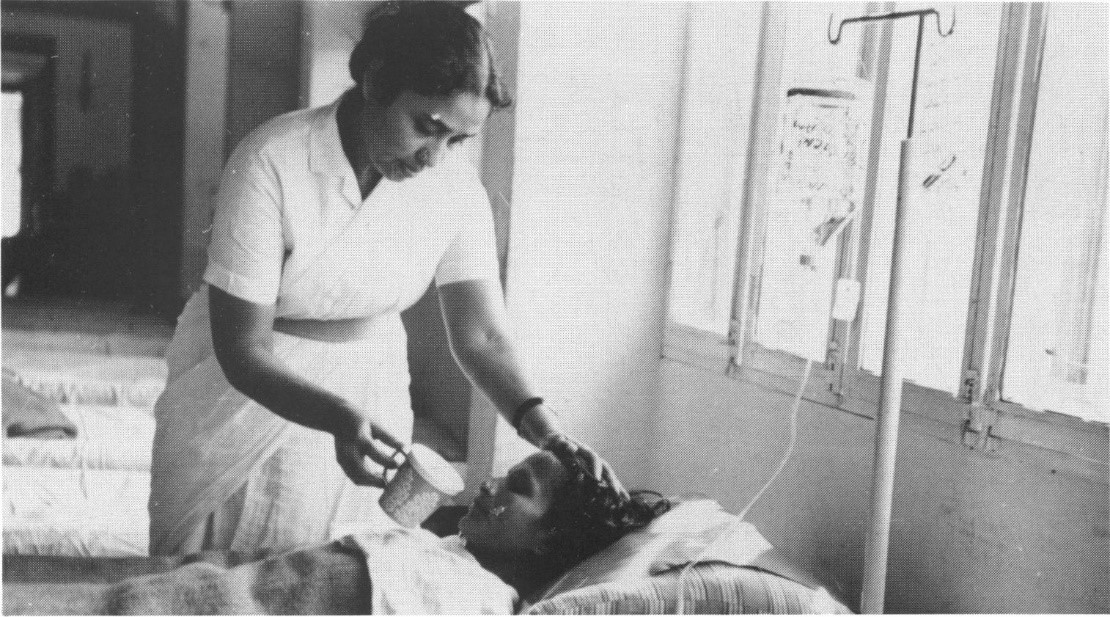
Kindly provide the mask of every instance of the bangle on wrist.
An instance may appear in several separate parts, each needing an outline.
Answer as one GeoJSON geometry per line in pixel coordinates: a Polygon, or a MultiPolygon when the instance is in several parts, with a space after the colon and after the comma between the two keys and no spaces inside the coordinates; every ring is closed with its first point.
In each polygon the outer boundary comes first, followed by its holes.
{"type": "Polygon", "coordinates": [[[522,402],[515,410],[511,417],[511,426],[519,433],[521,429],[521,424],[525,414],[530,410],[535,407],[543,404],[544,400],[542,397],[531,397],[522,402]]]}
{"type": "Polygon", "coordinates": [[[545,450],[554,451],[553,447],[553,443],[557,442],[564,443],[566,440],[564,434],[558,431],[550,433],[544,438],[540,444],[536,444],[536,447],[541,450],[545,450]]]}

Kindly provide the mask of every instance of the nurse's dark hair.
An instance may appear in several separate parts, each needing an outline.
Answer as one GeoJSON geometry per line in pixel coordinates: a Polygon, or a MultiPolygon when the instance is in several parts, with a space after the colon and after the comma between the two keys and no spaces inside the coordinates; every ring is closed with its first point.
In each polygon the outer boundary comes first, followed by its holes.
{"type": "Polygon", "coordinates": [[[432,0],[383,1],[369,11],[364,22],[364,33],[349,58],[349,71],[356,83],[360,84],[369,71],[374,99],[389,105],[402,91],[409,90],[424,96],[447,96],[461,91],[487,97],[493,109],[508,107],[512,102],[498,74],[487,36],[480,23],[463,9],[467,2],[448,2],[432,0]]]}
{"type": "Polygon", "coordinates": [[[567,447],[557,446],[550,449],[569,472],[569,480],[557,493],[543,520],[548,533],[543,559],[551,576],[556,576],[612,544],[628,533],[644,527],[671,508],[671,502],[654,491],[631,491],[627,497],[619,494],[606,482],[594,476],[575,453],[567,447]]]}

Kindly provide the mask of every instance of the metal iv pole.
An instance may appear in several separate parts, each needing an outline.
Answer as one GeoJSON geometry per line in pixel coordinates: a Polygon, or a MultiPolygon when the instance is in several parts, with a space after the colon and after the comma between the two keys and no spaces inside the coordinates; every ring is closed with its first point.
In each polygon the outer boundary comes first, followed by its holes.
{"type": "Polygon", "coordinates": [[[903,250],[906,213],[911,196],[910,185],[914,152],[913,131],[920,59],[925,17],[935,15],[938,35],[944,38],[954,32],[955,14],[946,33],[941,27],[939,14],[934,8],[848,18],[840,21],[834,38],[832,31],[833,18],[830,14],[827,34],[830,43],[836,44],[840,41],[843,27],[851,23],[894,20],[910,17],[918,18],[907,133],[901,143],[898,185],[894,216],[894,226],[889,289],[880,384],[880,399],[878,408],[871,496],[870,526],[865,545],[864,573],[861,596],[861,612],[867,614],[883,613],[884,604],[895,463],[899,426],[902,384],[902,363],[900,358],[903,279],[904,275],[903,250]]]}

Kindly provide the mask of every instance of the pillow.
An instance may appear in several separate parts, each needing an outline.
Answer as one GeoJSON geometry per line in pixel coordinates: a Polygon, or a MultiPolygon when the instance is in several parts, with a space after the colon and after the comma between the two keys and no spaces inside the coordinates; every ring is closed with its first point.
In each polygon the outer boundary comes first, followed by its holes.
{"type": "MultiPolygon", "coordinates": [[[[850,610],[830,596],[823,588],[815,589],[762,570],[719,563],[703,563],[690,568],[684,582],[683,614],[851,614],[850,610]]],[[[526,610],[527,614],[677,614],[679,569],[673,569],[661,575],[594,585],[561,594],[533,605],[526,610]]]]}
{"type": "Polygon", "coordinates": [[[77,433],[77,428],[61,410],[58,403],[24,386],[15,373],[4,367],[2,381],[2,418],[5,437],[32,437],[44,439],[74,438],[77,433]]]}
{"type": "Polygon", "coordinates": [[[575,589],[617,581],[642,579],[697,560],[722,562],[740,566],[752,564],[758,557],[772,548],[755,527],[724,511],[717,502],[705,498],[680,503],[642,529],[628,534],[610,546],[577,565],[533,597],[538,602],[575,589]]]}

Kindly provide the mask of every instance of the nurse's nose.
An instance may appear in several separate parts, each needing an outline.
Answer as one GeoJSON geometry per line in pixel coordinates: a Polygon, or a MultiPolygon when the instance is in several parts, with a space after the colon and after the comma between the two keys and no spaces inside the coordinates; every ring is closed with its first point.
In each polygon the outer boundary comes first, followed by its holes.
{"type": "Polygon", "coordinates": [[[421,148],[416,154],[416,160],[421,167],[434,167],[437,163],[443,148],[444,139],[437,139],[421,148]]]}

